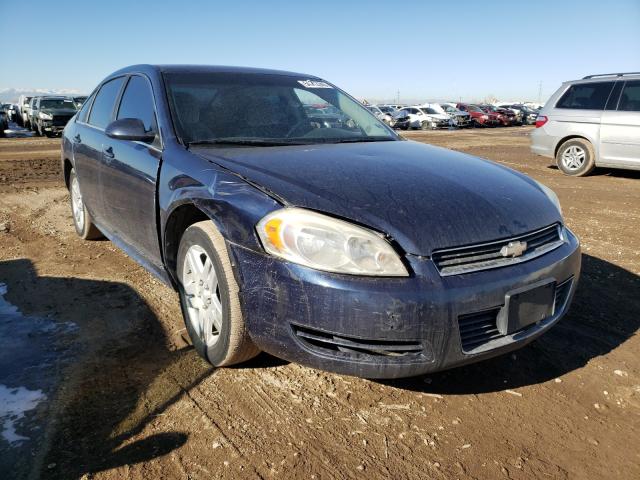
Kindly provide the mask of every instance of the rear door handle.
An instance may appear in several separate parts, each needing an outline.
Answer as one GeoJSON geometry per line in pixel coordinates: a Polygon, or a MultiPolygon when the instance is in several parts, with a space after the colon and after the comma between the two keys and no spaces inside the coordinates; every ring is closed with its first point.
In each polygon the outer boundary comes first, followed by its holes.
{"type": "Polygon", "coordinates": [[[74,144],[75,143],[81,143],[81,138],[80,134],[78,134],[73,137],[74,144]]]}
{"type": "Polygon", "coordinates": [[[115,155],[112,148],[110,146],[103,149],[104,156],[110,159],[112,159],[116,156],[115,155]]]}

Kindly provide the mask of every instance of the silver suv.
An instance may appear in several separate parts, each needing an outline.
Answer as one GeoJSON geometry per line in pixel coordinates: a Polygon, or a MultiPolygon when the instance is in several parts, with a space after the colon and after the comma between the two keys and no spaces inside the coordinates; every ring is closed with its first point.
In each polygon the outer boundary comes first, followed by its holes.
{"type": "Polygon", "coordinates": [[[586,176],[597,166],[640,170],[640,72],[595,75],[590,75],[581,80],[566,82],[553,94],[537,116],[536,128],[531,136],[531,149],[533,153],[556,159],[557,167],[567,175],[586,176]]]}

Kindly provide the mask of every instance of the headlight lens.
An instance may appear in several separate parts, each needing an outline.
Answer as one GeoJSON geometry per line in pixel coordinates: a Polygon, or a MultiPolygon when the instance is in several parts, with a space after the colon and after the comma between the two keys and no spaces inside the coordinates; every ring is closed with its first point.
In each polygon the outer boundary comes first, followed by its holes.
{"type": "Polygon", "coordinates": [[[41,113],[40,111],[39,116],[42,120],[52,120],[52,116],[49,114],[42,112],[41,113]]]}
{"type": "Polygon", "coordinates": [[[359,226],[311,211],[299,208],[285,208],[266,215],[257,225],[257,232],[266,251],[273,255],[289,261],[324,271],[357,275],[380,276],[408,276],[408,272],[397,254],[392,247],[381,235],[359,226]]]}
{"type": "Polygon", "coordinates": [[[562,210],[561,205],[559,199],[553,190],[546,186],[541,183],[537,182],[542,191],[544,192],[551,202],[553,202],[562,217],[562,210]]]}

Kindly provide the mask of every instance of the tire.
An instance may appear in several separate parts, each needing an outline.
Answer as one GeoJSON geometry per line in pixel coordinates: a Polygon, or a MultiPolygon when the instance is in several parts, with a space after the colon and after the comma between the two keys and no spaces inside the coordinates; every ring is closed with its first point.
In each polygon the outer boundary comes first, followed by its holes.
{"type": "Polygon", "coordinates": [[[426,121],[422,121],[421,124],[421,130],[432,130],[430,122],[426,121]]]}
{"type": "Polygon", "coordinates": [[[219,367],[242,363],[256,356],[260,351],[251,340],[240,306],[238,285],[235,279],[225,240],[212,222],[207,220],[191,225],[184,233],[181,239],[177,259],[177,273],[181,306],[186,328],[195,349],[199,355],[215,366],[219,367]]]}
{"type": "Polygon", "coordinates": [[[97,227],[93,224],[91,216],[82,200],[82,196],[80,192],[79,182],[74,169],[72,169],[69,176],[69,184],[71,211],[74,225],[76,232],[83,240],[92,240],[104,237],[97,227]]]}
{"type": "Polygon", "coordinates": [[[587,140],[580,138],[574,138],[563,143],[558,150],[556,156],[556,163],[558,167],[563,173],[567,175],[580,177],[589,175],[595,169],[595,156],[592,144],[587,140]]]}

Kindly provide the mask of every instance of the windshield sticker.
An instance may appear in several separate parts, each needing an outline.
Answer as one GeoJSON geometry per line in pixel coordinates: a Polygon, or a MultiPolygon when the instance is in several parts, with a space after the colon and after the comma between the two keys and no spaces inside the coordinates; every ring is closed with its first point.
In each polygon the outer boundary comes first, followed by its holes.
{"type": "Polygon", "coordinates": [[[297,82],[307,88],[332,88],[330,85],[322,81],[308,80],[300,80],[297,82]]]}

